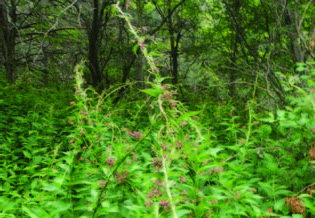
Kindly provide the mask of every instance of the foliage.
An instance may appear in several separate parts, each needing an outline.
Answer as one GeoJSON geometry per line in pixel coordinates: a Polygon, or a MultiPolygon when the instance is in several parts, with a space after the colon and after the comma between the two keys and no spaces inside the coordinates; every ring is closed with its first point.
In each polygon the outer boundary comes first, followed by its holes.
{"type": "Polygon", "coordinates": [[[1,213],[4,217],[153,217],[159,216],[164,217],[239,217],[288,216],[291,212],[303,215],[314,214],[314,144],[314,85],[310,77],[302,77],[302,81],[308,81],[308,85],[303,88],[296,87],[297,79],[290,76],[287,81],[287,87],[292,93],[287,109],[268,116],[256,113],[255,101],[248,103],[247,111],[249,115],[248,123],[239,116],[231,101],[221,105],[209,104],[200,105],[198,111],[190,111],[174,97],[176,93],[172,86],[155,83],[145,92],[152,96],[149,105],[143,99],[114,107],[105,95],[99,96],[91,89],[83,89],[81,68],[77,68],[75,99],[63,92],[63,101],[58,101],[58,94],[51,90],[44,90],[35,93],[31,90],[20,90],[6,86],[0,90],[5,100],[1,102],[2,113],[1,130],[2,182],[1,213]],[[150,115],[146,111],[147,106],[152,108],[150,115]]]}
{"type": "MultiPolygon", "coordinates": [[[[281,7],[277,5],[263,17],[254,17],[260,14],[274,2],[250,1],[214,1],[210,8],[209,2],[167,0],[133,4],[126,2],[121,8],[146,17],[152,31],[145,27],[135,28],[132,19],[116,4],[117,11],[105,0],[100,12],[96,1],[77,6],[74,2],[63,9],[59,4],[49,11],[49,3],[34,5],[27,1],[21,1],[28,11],[37,11],[41,8],[45,8],[44,18],[53,16],[67,25],[83,16],[87,39],[79,28],[69,30],[68,35],[51,41],[57,50],[67,43],[65,39],[72,39],[82,46],[79,57],[88,56],[87,60],[76,65],[74,79],[65,85],[57,81],[60,61],[72,68],[67,55],[55,62],[51,55],[45,66],[50,72],[27,66],[15,84],[10,84],[2,76],[0,83],[0,152],[1,174],[0,217],[221,217],[312,217],[315,213],[315,115],[315,65],[310,59],[293,67],[297,60],[292,60],[282,64],[290,68],[281,73],[274,70],[284,69],[271,61],[271,56],[291,43],[290,33],[281,40],[272,38],[272,31],[268,25],[280,25],[282,21],[275,18],[281,7]],[[186,75],[182,72],[178,75],[180,83],[169,84],[169,74],[163,75],[161,66],[167,58],[173,59],[165,69],[175,71],[173,63],[182,62],[179,72],[188,69],[186,75]],[[147,68],[147,81],[128,81],[127,77],[147,68]],[[224,43],[222,50],[210,54],[205,45],[213,45],[212,40],[224,43]],[[199,31],[203,39],[180,38],[182,33],[194,38],[199,31]],[[88,17],[95,12],[105,17],[98,25],[96,16],[88,17]],[[92,41],[91,35],[98,26],[100,37],[92,41]],[[257,28],[262,20],[267,22],[265,30],[257,28]],[[237,73],[239,64],[243,66],[244,74],[237,73]],[[94,67],[100,67],[101,75],[93,71],[94,67]],[[71,15],[68,21],[63,14],[69,11],[71,15]],[[145,82],[143,88],[139,90],[138,82],[145,82]],[[110,16],[120,14],[118,21],[110,16]],[[73,15],[74,9],[78,10],[78,18],[73,15]],[[158,43],[149,43],[155,36],[158,43]],[[141,56],[148,62],[147,66],[142,62],[141,56]],[[105,45],[103,38],[112,40],[105,45]],[[137,68],[133,70],[132,65],[137,61],[137,68]],[[208,18],[212,23],[200,22],[208,18]],[[253,27],[244,27],[253,22],[253,27]],[[98,53],[93,57],[93,48],[98,53]],[[237,83],[251,86],[236,86],[237,83]],[[269,43],[269,47],[264,46],[265,41],[269,43]],[[275,20],[268,23],[269,17],[275,20]]],[[[49,40],[55,27],[49,27],[38,16],[33,27],[22,33],[28,36],[27,31],[47,31],[39,37],[42,45],[49,40]]],[[[279,63],[287,61],[279,57],[272,60],[279,63]]],[[[294,7],[290,6],[287,10],[288,16],[294,7]]],[[[26,49],[23,41],[20,48],[26,49]]]]}

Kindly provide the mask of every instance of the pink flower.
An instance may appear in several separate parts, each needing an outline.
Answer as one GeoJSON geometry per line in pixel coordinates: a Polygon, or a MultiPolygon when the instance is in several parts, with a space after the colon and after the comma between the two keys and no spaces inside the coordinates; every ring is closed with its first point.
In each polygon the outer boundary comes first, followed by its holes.
{"type": "Polygon", "coordinates": [[[128,132],[126,133],[130,136],[133,136],[138,139],[142,137],[144,135],[140,132],[128,132]]]}

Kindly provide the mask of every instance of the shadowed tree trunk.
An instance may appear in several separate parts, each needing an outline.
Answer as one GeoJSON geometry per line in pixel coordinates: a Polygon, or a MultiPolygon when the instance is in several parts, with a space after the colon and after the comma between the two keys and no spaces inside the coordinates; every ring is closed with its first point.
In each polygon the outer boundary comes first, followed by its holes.
{"type": "MultiPolygon", "coordinates": [[[[176,32],[174,29],[173,20],[172,16],[168,16],[168,29],[170,36],[171,53],[170,56],[170,62],[172,70],[172,77],[173,77],[172,81],[173,85],[176,85],[178,82],[178,47],[181,36],[180,30],[177,31],[177,36],[175,37],[176,32]]],[[[172,0],[168,0],[167,4],[168,8],[168,14],[171,15],[173,10],[172,9],[172,0]]],[[[179,4],[181,4],[185,2],[185,0],[184,0],[179,4]]]]}
{"type": "MultiPolygon", "coordinates": [[[[103,37],[102,39],[102,31],[107,31],[105,29],[110,17],[110,11],[105,14],[107,7],[108,7],[115,2],[108,0],[101,1],[97,0],[93,0],[93,16],[92,23],[88,31],[89,48],[88,53],[88,59],[89,61],[87,65],[89,69],[91,74],[92,84],[98,91],[104,91],[103,76],[103,71],[106,66],[101,66],[100,55],[103,37]],[[102,3],[100,6],[100,1],[102,3]]],[[[110,53],[108,59],[106,63],[108,62],[111,54],[110,53]]]]}
{"type": "Polygon", "coordinates": [[[301,29],[300,22],[302,18],[300,18],[298,9],[299,11],[300,2],[296,0],[294,4],[296,8],[292,9],[289,5],[289,1],[287,0],[280,0],[280,2],[284,19],[285,25],[287,25],[289,29],[288,34],[290,40],[292,57],[295,64],[301,62],[299,63],[303,63],[306,61],[306,57],[305,53],[306,49],[303,45],[304,41],[305,42],[303,37],[301,33],[301,29]]]}
{"type": "Polygon", "coordinates": [[[298,13],[296,10],[294,13],[294,17],[292,16],[292,12],[290,8],[283,2],[284,11],[285,17],[285,24],[289,26],[290,27],[290,31],[288,32],[291,42],[291,47],[294,61],[297,63],[298,62],[305,62],[305,57],[304,52],[299,42],[298,31],[298,27],[296,24],[299,22],[298,13]]]}
{"type": "MultiPolygon", "coordinates": [[[[238,44],[241,40],[240,33],[238,32],[238,28],[236,28],[234,27],[236,33],[232,43],[232,47],[233,47],[231,50],[233,49],[231,56],[231,60],[230,67],[231,67],[230,74],[230,83],[229,88],[230,92],[230,96],[236,96],[235,90],[236,86],[234,83],[236,81],[237,77],[236,63],[237,59],[238,51],[238,44]]],[[[230,17],[235,17],[236,20],[238,20],[239,16],[239,11],[241,7],[241,3],[239,0],[235,0],[233,4],[233,13],[235,14],[230,17]]]]}
{"type": "Polygon", "coordinates": [[[171,76],[173,77],[172,82],[175,86],[178,82],[178,71],[179,65],[178,56],[179,56],[178,52],[179,44],[181,37],[181,32],[184,27],[184,25],[179,21],[181,20],[176,20],[175,19],[176,23],[174,23],[173,16],[175,12],[181,5],[185,3],[186,0],[182,0],[173,7],[172,6],[173,1],[171,0],[167,0],[166,5],[167,9],[164,15],[161,9],[158,5],[156,1],[152,0],[159,14],[163,19],[159,27],[154,30],[154,32],[158,30],[166,23],[168,30],[169,34],[170,46],[171,46],[170,51],[170,56],[171,76]]]}
{"type": "Polygon", "coordinates": [[[16,74],[15,53],[15,43],[16,31],[15,27],[10,28],[9,22],[8,19],[8,11],[9,11],[12,23],[15,24],[17,18],[15,1],[11,0],[11,6],[10,10],[5,0],[0,0],[0,38],[1,42],[0,42],[3,49],[3,54],[5,61],[5,66],[7,77],[10,82],[10,83],[14,83],[16,79],[16,74]]]}
{"type": "Polygon", "coordinates": [[[91,77],[93,86],[99,88],[98,86],[99,84],[102,80],[102,73],[100,69],[99,58],[99,48],[100,44],[99,39],[100,30],[99,15],[99,0],[94,0],[93,3],[94,8],[93,9],[93,19],[91,28],[89,32],[88,31],[89,42],[89,46],[88,57],[89,61],[88,66],[91,73],[91,77]]]}

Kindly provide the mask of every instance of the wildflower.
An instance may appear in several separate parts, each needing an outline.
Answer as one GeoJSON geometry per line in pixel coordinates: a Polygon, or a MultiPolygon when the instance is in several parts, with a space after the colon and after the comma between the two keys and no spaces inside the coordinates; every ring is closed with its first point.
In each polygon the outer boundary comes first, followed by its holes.
{"type": "Polygon", "coordinates": [[[221,172],[225,169],[221,166],[217,166],[219,167],[214,168],[214,171],[217,173],[221,172]]]}
{"type": "Polygon", "coordinates": [[[187,126],[188,124],[188,122],[184,120],[184,122],[183,120],[180,124],[183,128],[183,126],[187,126]]]}
{"type": "Polygon", "coordinates": [[[120,174],[121,173],[116,173],[115,178],[117,181],[118,179],[118,184],[120,184],[124,183],[127,178],[128,180],[128,171],[124,171],[120,174]]]}
{"type": "Polygon", "coordinates": [[[180,150],[183,150],[183,144],[181,140],[178,140],[176,143],[176,148],[180,150]]]}
{"type": "Polygon", "coordinates": [[[161,180],[157,180],[156,182],[157,186],[163,186],[163,182],[161,180]]]}
{"type": "Polygon", "coordinates": [[[161,161],[157,158],[153,158],[152,161],[152,163],[153,167],[158,168],[160,168],[162,165],[161,161]]]}
{"type": "Polygon", "coordinates": [[[151,192],[147,194],[147,197],[150,199],[154,198],[154,193],[151,193],[151,192]]]}
{"type": "Polygon", "coordinates": [[[72,125],[74,124],[73,120],[69,119],[68,122],[71,126],[72,125]]]}
{"type": "Polygon", "coordinates": [[[148,201],[147,201],[144,203],[147,208],[149,208],[153,203],[154,202],[148,201]]]}
{"type": "Polygon", "coordinates": [[[181,175],[180,180],[182,183],[186,183],[187,182],[186,177],[182,176],[181,175]]]}
{"type": "Polygon", "coordinates": [[[162,200],[159,202],[160,206],[161,206],[165,209],[169,209],[170,206],[168,200],[162,200]]]}
{"type": "Polygon", "coordinates": [[[86,134],[85,133],[85,130],[83,129],[82,129],[78,132],[82,135],[86,134]]]}
{"type": "Polygon", "coordinates": [[[142,137],[144,135],[140,132],[128,132],[126,133],[130,136],[133,136],[138,139],[142,137]]]}
{"type": "Polygon", "coordinates": [[[89,114],[85,111],[80,111],[80,114],[82,115],[86,115],[89,114]]]}
{"type": "Polygon", "coordinates": [[[156,189],[157,190],[153,190],[153,193],[155,197],[157,197],[163,194],[160,190],[156,189]]]}
{"type": "Polygon", "coordinates": [[[162,144],[162,147],[163,151],[167,151],[171,149],[164,144],[163,146],[162,144]]]}
{"type": "Polygon", "coordinates": [[[106,185],[107,181],[105,180],[101,180],[98,184],[99,187],[102,187],[106,185]]]}
{"type": "Polygon", "coordinates": [[[107,165],[110,167],[112,167],[115,163],[115,159],[113,158],[108,158],[106,161],[107,165]]]}

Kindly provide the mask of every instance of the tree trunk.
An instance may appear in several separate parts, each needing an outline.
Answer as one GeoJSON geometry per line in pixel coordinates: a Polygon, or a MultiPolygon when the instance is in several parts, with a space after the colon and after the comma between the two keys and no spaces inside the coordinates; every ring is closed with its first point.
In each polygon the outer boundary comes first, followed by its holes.
{"type": "MultiPolygon", "coordinates": [[[[12,27],[11,31],[10,28],[8,20],[8,7],[5,1],[4,0],[0,0],[0,35],[1,45],[3,48],[3,54],[5,61],[5,66],[7,77],[10,83],[14,83],[16,79],[16,75],[15,54],[15,45],[16,29],[12,27]]],[[[16,9],[15,2],[11,0],[11,7],[12,7],[10,12],[12,23],[16,23],[16,9]]]]}
{"type": "MultiPolygon", "coordinates": [[[[176,34],[176,32],[174,30],[172,16],[169,16],[168,21],[168,28],[170,36],[171,51],[170,58],[170,63],[172,71],[172,77],[173,77],[172,81],[173,85],[179,84],[178,83],[178,46],[180,38],[181,36],[179,31],[177,34],[176,40],[174,34],[176,34]]],[[[168,14],[171,14],[172,9],[171,6],[171,0],[168,0],[168,14]]]]}
{"type": "Polygon", "coordinates": [[[103,90],[102,84],[101,86],[102,80],[102,73],[100,69],[99,56],[99,51],[100,41],[99,36],[100,32],[99,13],[99,0],[94,0],[93,19],[91,28],[88,33],[89,39],[89,44],[88,59],[89,61],[88,66],[91,73],[91,77],[93,86],[94,87],[99,91],[103,90]]]}
{"type": "Polygon", "coordinates": [[[298,42],[303,40],[299,38],[299,34],[297,33],[301,30],[299,30],[297,25],[300,21],[298,9],[292,12],[293,11],[289,8],[287,0],[281,0],[281,2],[285,19],[285,24],[289,26],[290,31],[288,33],[291,42],[291,46],[292,56],[295,63],[301,62],[304,63],[306,59],[305,56],[305,52],[301,45],[302,44],[298,42]],[[294,13],[294,16],[291,14],[294,13]]]}

